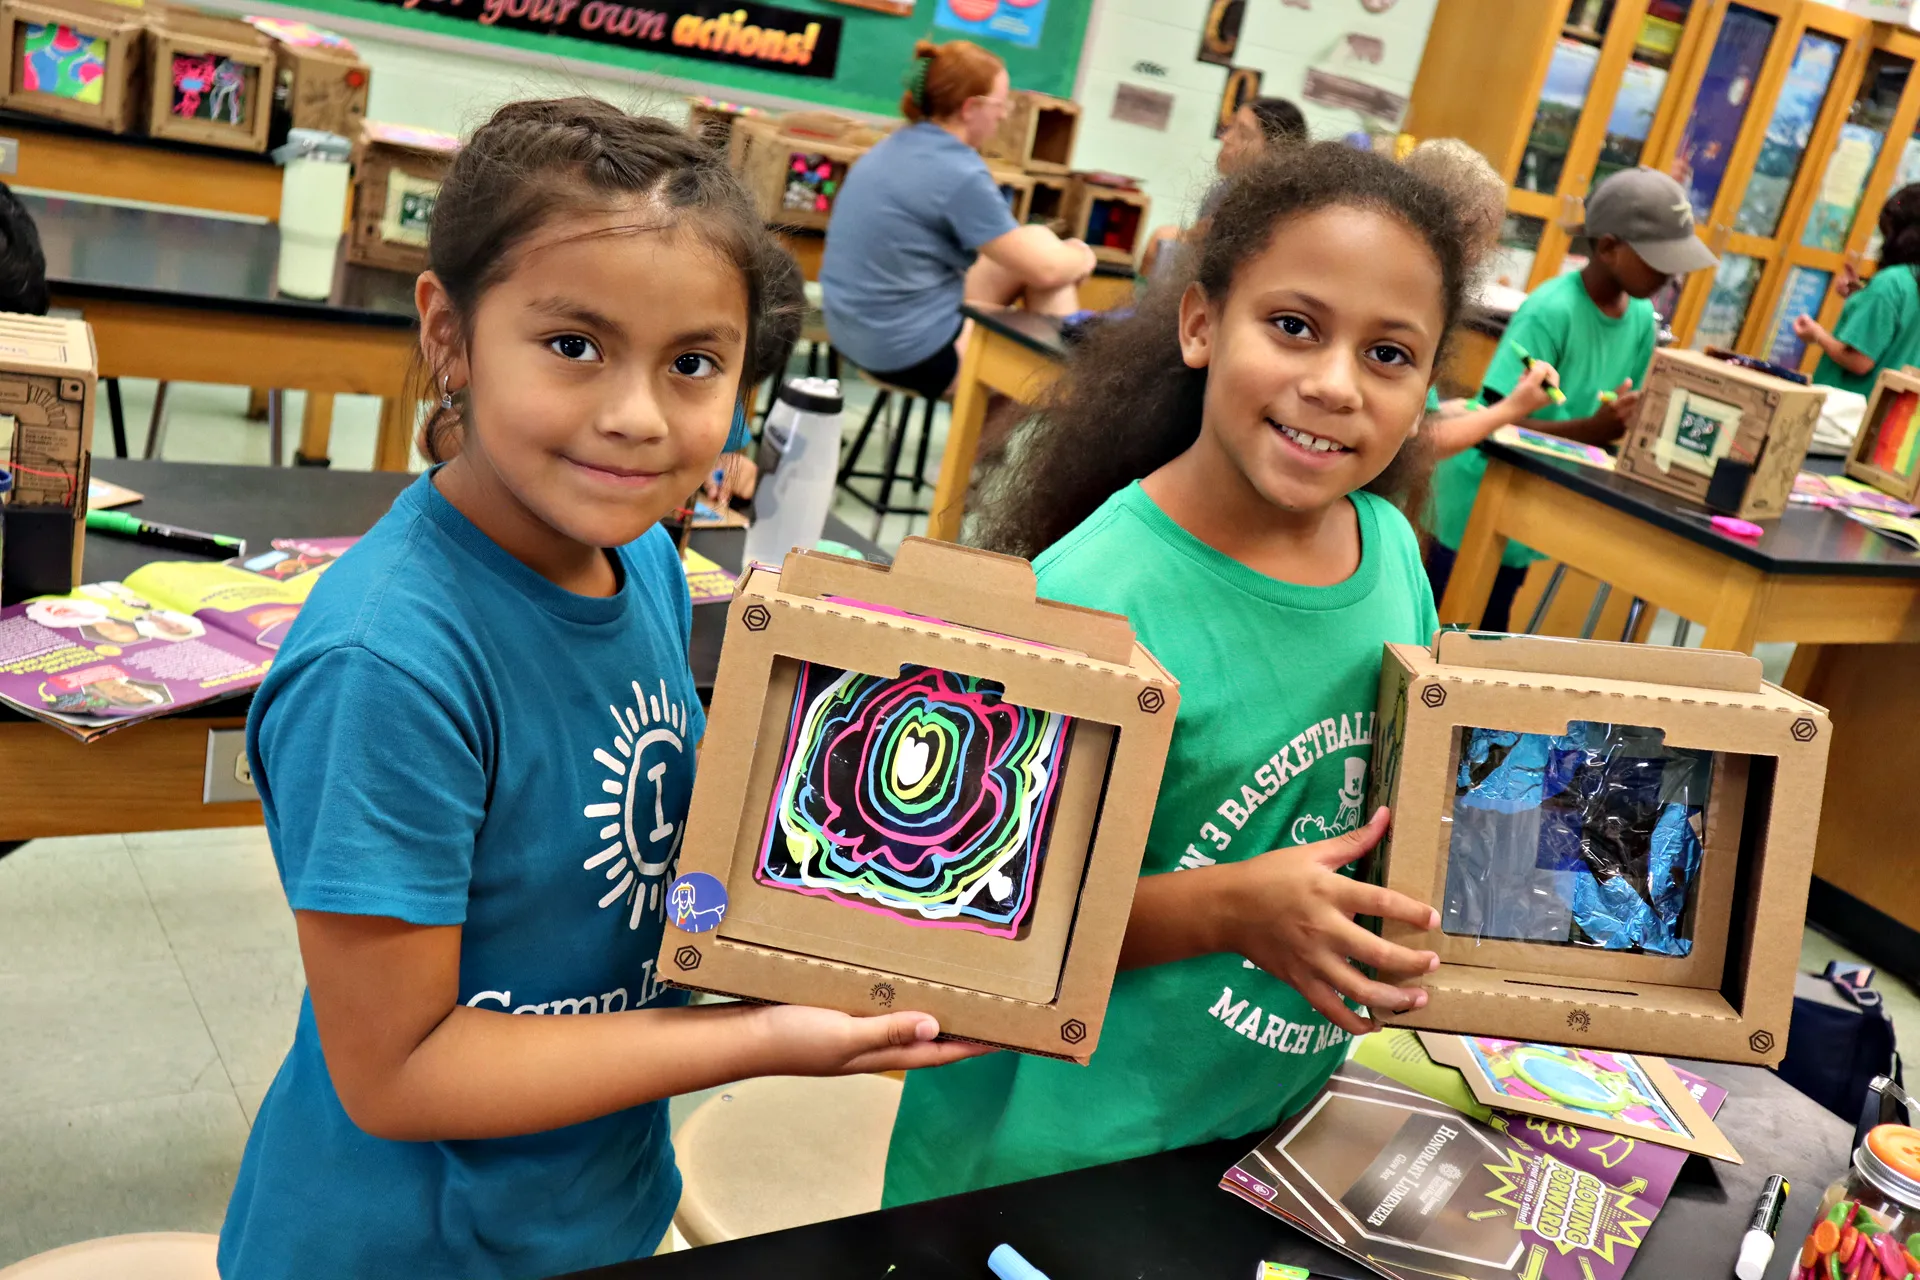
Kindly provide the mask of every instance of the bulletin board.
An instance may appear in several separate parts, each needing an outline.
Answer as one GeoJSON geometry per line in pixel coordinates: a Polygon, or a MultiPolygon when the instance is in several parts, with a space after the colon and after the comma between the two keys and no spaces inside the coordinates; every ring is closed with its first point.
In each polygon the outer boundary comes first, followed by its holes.
{"type": "MultiPolygon", "coordinates": [[[[386,25],[486,45],[589,61],[631,71],[885,115],[896,114],[914,41],[927,37],[943,42],[959,35],[934,25],[940,0],[918,0],[908,17],[836,0],[623,0],[293,0],[301,12],[386,25]],[[672,47],[678,23],[723,20],[732,26],[707,29],[710,37],[751,23],[769,32],[792,32],[791,59],[765,62],[691,49],[678,55],[655,50],[672,47]],[[801,47],[807,25],[817,21],[821,29],[806,48],[801,47]],[[580,31],[582,21],[592,24],[592,36],[559,33],[580,31]]],[[[1014,87],[1071,97],[1093,0],[1047,0],[1039,43],[1030,48],[991,38],[978,41],[1005,61],[1014,87]]]]}

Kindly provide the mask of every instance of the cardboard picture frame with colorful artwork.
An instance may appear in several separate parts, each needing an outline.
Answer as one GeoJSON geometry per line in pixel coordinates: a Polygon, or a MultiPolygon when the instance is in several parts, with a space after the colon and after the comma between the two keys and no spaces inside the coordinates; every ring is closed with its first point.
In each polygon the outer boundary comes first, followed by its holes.
{"type": "Polygon", "coordinates": [[[244,21],[180,8],[153,10],[148,18],[151,59],[148,131],[152,136],[252,152],[265,151],[268,142],[276,59],[274,42],[244,21]]]}
{"type": "Polygon", "coordinates": [[[365,117],[372,73],[350,41],[338,34],[298,20],[251,16],[244,20],[272,41],[277,54],[270,135],[277,146],[290,128],[318,130],[354,140],[365,117]]]}
{"type": "Polygon", "coordinates": [[[1846,465],[1846,474],[1906,503],[1920,501],[1920,369],[1885,369],[1879,374],[1861,419],[1861,426],[1846,465]]]}
{"type": "Polygon", "coordinates": [[[911,537],[890,568],[811,552],[792,552],[780,569],[755,564],[737,585],[676,877],[669,888],[658,972],[673,984],[761,1001],[818,1005],[857,1014],[913,1009],[935,1015],[945,1035],[1084,1063],[1097,1047],[1177,709],[1178,684],[1138,642],[1125,618],[1037,599],[1032,567],[1023,560],[911,537]]]}
{"type": "Polygon", "coordinates": [[[363,120],[352,156],[354,178],[353,203],[346,257],[349,263],[413,273],[426,269],[428,232],[438,191],[459,149],[460,140],[452,135],[417,127],[363,120]]]}
{"type": "Polygon", "coordinates": [[[8,75],[0,106],[117,133],[135,130],[144,118],[145,50],[147,35],[141,11],[101,0],[12,0],[0,6],[0,46],[8,51],[8,75]]]}
{"type": "Polygon", "coordinates": [[[885,134],[862,122],[827,111],[799,111],[771,120],[742,117],[733,124],[728,146],[728,163],[754,198],[763,219],[771,225],[818,230],[828,226],[840,190],[850,169],[885,134]]]}

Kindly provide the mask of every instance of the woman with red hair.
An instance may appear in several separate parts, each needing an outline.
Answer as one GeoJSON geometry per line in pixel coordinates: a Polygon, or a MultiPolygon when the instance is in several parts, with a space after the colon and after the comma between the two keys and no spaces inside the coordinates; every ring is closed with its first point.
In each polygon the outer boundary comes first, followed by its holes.
{"type": "Polygon", "coordinates": [[[835,349],[880,380],[935,398],[947,395],[956,379],[964,336],[962,301],[1007,305],[1023,299],[1028,309],[1061,316],[1079,309],[1077,287],[1096,264],[1092,250],[1082,240],[1062,240],[1043,225],[1019,225],[979,153],[1008,113],[1009,77],[1000,59],[969,41],[935,44],[919,41],[900,106],[909,123],[877,145],[850,170],[833,209],[820,277],[828,328],[835,349]]]}

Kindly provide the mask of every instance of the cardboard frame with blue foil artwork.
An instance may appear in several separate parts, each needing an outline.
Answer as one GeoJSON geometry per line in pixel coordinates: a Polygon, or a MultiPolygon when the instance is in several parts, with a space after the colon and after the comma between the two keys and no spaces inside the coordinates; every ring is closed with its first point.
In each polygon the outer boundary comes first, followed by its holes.
{"type": "Polygon", "coordinates": [[[1440,955],[1425,1008],[1404,1015],[1377,1011],[1385,1022],[1422,1029],[1648,1053],[1771,1064],[1783,1056],[1830,734],[1823,709],[1764,681],[1751,655],[1547,638],[1442,631],[1433,647],[1388,645],[1383,666],[1373,806],[1391,806],[1394,825],[1367,867],[1374,880],[1439,908],[1440,922],[1432,931],[1388,922],[1380,930],[1389,940],[1440,955]]]}
{"type": "Polygon", "coordinates": [[[1124,618],[1040,600],[1026,561],[910,538],[891,568],[806,551],[790,554],[780,570],[753,565],[738,584],[718,678],[659,963],[666,979],[679,985],[753,999],[820,1005],[858,1014],[910,1008],[934,1014],[946,1035],[1085,1062],[1097,1044],[1177,707],[1177,683],[1136,641],[1124,618]]]}

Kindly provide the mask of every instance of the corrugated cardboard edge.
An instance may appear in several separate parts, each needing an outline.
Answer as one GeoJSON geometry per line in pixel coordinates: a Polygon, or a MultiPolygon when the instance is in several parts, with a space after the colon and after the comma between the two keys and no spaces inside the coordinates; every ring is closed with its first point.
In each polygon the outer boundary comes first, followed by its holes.
{"type": "Polygon", "coordinates": [[[1085,1063],[1097,1046],[1179,702],[1177,682],[1135,641],[1126,666],[975,630],[783,592],[780,573],[756,565],[741,579],[732,606],[678,872],[705,871],[727,882],[740,823],[765,820],[742,812],[739,801],[750,773],[771,662],[788,656],[892,675],[903,661],[1001,680],[1014,700],[1114,725],[1119,729],[1056,998],[1047,1004],[1026,1002],[726,938],[665,928],[657,970],[668,983],[756,1000],[819,1005],[859,1015],[910,1008],[936,1016],[946,1036],[1085,1063]],[[1075,694],[1073,702],[1016,696],[1015,686],[1063,680],[1100,693],[1075,694]],[[846,632],[833,651],[823,648],[818,633],[846,632]]]}

